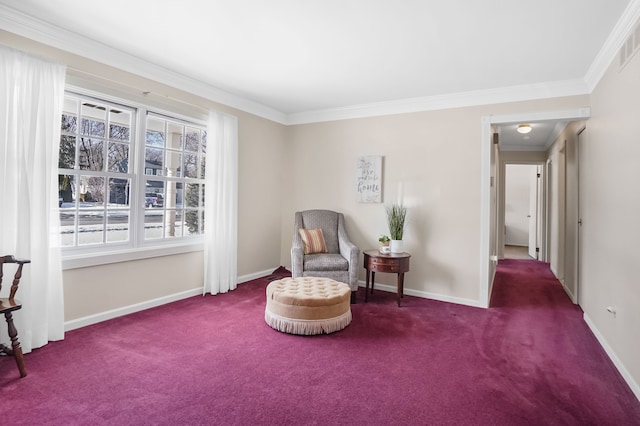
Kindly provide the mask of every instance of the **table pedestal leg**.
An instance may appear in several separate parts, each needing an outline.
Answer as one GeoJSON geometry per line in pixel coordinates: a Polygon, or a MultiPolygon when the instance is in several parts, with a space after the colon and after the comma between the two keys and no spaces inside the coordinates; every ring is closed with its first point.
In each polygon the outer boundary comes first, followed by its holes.
{"type": "Polygon", "coordinates": [[[367,303],[368,299],[369,287],[370,271],[368,270],[366,270],[366,278],[365,297],[365,303],[367,303]]]}
{"type": "Polygon", "coordinates": [[[398,306],[400,306],[401,300],[401,298],[403,298],[404,275],[404,273],[400,273],[398,274],[397,287],[397,302],[398,306]]]}

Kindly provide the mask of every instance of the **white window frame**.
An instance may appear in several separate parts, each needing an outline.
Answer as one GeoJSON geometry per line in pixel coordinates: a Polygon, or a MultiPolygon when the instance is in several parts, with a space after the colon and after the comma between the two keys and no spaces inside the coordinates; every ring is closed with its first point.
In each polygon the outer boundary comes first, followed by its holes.
{"type": "MultiPolygon", "coordinates": [[[[97,246],[84,246],[62,247],[62,265],[64,270],[171,255],[204,250],[204,234],[178,237],[174,239],[162,239],[145,241],[142,227],[144,222],[145,209],[143,203],[136,199],[130,206],[129,241],[125,243],[115,243],[97,246]]],[[[132,180],[131,200],[146,192],[143,184],[146,178],[153,180],[154,175],[145,175],[145,163],[144,158],[146,122],[147,114],[158,115],[181,121],[194,126],[206,129],[207,124],[204,118],[198,119],[196,114],[189,116],[169,110],[103,93],[67,85],[66,93],[93,98],[98,102],[114,103],[135,110],[135,122],[131,124],[136,133],[132,137],[129,161],[130,165],[129,173],[132,180]]],[[[209,145],[214,141],[208,140],[209,145]]],[[[56,145],[61,142],[55,141],[56,145]]]]}

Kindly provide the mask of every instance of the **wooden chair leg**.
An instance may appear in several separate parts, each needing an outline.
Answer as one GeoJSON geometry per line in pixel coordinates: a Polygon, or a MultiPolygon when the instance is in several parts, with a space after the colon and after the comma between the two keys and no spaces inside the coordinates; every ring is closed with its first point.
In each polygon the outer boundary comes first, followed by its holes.
{"type": "Polygon", "coordinates": [[[20,373],[20,377],[24,377],[27,375],[24,363],[24,359],[22,349],[19,342],[18,338],[18,334],[14,324],[11,312],[6,312],[5,316],[8,326],[8,332],[11,342],[13,355],[15,359],[20,373]]]}

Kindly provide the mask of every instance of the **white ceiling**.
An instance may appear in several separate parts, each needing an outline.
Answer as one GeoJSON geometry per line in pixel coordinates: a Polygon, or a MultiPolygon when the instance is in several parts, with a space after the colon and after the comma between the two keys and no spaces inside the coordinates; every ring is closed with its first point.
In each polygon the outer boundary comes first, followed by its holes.
{"type": "Polygon", "coordinates": [[[530,151],[546,151],[553,143],[569,122],[562,120],[543,120],[545,121],[526,122],[531,125],[532,131],[527,134],[522,134],[517,132],[518,125],[524,123],[504,124],[496,126],[497,133],[499,134],[499,141],[500,149],[504,151],[521,151],[525,150],[530,151]]]}
{"type": "Polygon", "coordinates": [[[333,113],[368,108],[372,115],[383,106],[399,112],[435,106],[456,106],[475,96],[491,100],[545,97],[589,93],[589,78],[605,48],[611,48],[612,36],[625,16],[637,14],[639,0],[544,0],[528,1],[484,0],[449,1],[439,0],[123,0],[95,1],[80,0],[0,0],[0,27],[125,69],[138,67],[141,75],[155,74],[158,80],[165,83],[177,74],[189,79],[182,88],[238,104],[246,101],[246,110],[261,109],[281,115],[283,122],[319,121],[333,113]]]}

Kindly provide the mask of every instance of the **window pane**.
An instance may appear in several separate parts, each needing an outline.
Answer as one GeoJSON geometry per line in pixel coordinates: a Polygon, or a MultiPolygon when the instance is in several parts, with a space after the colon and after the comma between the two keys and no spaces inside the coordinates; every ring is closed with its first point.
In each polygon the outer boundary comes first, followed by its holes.
{"type": "Polygon", "coordinates": [[[182,171],[182,166],[181,162],[182,156],[179,152],[173,151],[167,151],[167,176],[172,177],[182,177],[181,169],[182,171]]]}
{"type": "Polygon", "coordinates": [[[197,178],[198,176],[197,172],[198,160],[198,155],[194,153],[184,153],[184,177],[193,178],[197,178]]]}
{"type": "Polygon", "coordinates": [[[64,135],[64,133],[70,133],[75,134],[77,130],[77,116],[70,114],[63,114],[61,124],[61,131],[64,135]]]}
{"type": "Polygon", "coordinates": [[[87,208],[104,207],[105,199],[105,177],[87,176],[80,176],[78,185],[75,186],[78,191],[77,194],[79,194],[79,200],[82,204],[79,206],[82,208],[87,208]]]}
{"type": "Polygon", "coordinates": [[[160,147],[164,147],[165,143],[165,130],[164,121],[148,117],[147,120],[146,141],[146,145],[151,146],[160,147]]]}
{"type": "Polygon", "coordinates": [[[77,124],[78,104],[78,100],[70,97],[65,97],[63,107],[63,113],[61,123],[61,128],[62,132],[75,133],[77,132],[77,124]]]}
{"type": "Polygon", "coordinates": [[[79,152],[79,163],[80,169],[85,170],[102,171],[104,168],[104,141],[97,139],[83,138],[80,139],[79,152]]]}
{"type": "Polygon", "coordinates": [[[59,153],[59,163],[58,167],[61,168],[73,169],[75,165],[75,157],[76,141],[76,137],[72,136],[68,136],[62,135],[61,137],[59,153]]]}
{"type": "Polygon", "coordinates": [[[108,152],[109,160],[109,171],[124,173],[128,173],[129,155],[129,144],[109,142],[109,148],[108,152]]]}
{"type": "Polygon", "coordinates": [[[81,123],[81,133],[88,135],[105,137],[106,107],[92,103],[84,102],[81,107],[81,114],[82,118],[81,123]]]}
{"type": "Polygon", "coordinates": [[[61,241],[62,247],[75,246],[75,221],[76,217],[75,213],[74,204],[70,203],[63,203],[62,207],[60,210],[61,241]]]}
{"type": "Polygon", "coordinates": [[[168,126],[168,133],[167,148],[178,150],[182,150],[183,134],[183,126],[175,123],[169,122],[167,128],[168,126]]]}
{"type": "Polygon", "coordinates": [[[202,226],[204,222],[204,216],[200,210],[186,210],[185,215],[185,235],[192,235],[201,233],[202,226]]]}
{"type": "Polygon", "coordinates": [[[145,148],[145,172],[146,174],[162,176],[163,174],[163,150],[159,149],[149,148],[145,148]]]}
{"type": "Polygon", "coordinates": [[[82,121],[81,133],[87,135],[92,136],[105,137],[105,123],[103,122],[91,119],[83,118],[82,121]]]}
{"type": "Polygon", "coordinates": [[[131,114],[127,112],[115,110],[110,110],[110,122],[109,137],[116,140],[123,141],[130,141],[131,114]]]}
{"type": "Polygon", "coordinates": [[[202,143],[201,152],[202,154],[200,160],[201,161],[200,178],[203,179],[205,178],[206,155],[207,151],[206,146],[207,148],[207,132],[203,130],[202,135],[202,143]]]}
{"type": "Polygon", "coordinates": [[[200,207],[200,184],[186,184],[185,203],[185,207],[200,207]]]}
{"type": "Polygon", "coordinates": [[[182,182],[167,182],[167,193],[165,201],[167,208],[176,208],[180,209],[183,208],[183,203],[184,193],[183,186],[182,182]]]}
{"type": "Polygon", "coordinates": [[[188,128],[186,130],[185,151],[191,151],[197,153],[199,149],[200,139],[200,132],[198,129],[188,128]]]}
{"type": "Polygon", "coordinates": [[[129,237],[129,211],[123,210],[117,210],[115,211],[109,211],[107,219],[107,230],[106,234],[107,242],[117,242],[128,241],[129,237]]]}
{"type": "Polygon", "coordinates": [[[145,187],[145,207],[150,208],[164,207],[165,196],[164,196],[166,192],[163,181],[147,181],[145,187]]]}
{"type": "Polygon", "coordinates": [[[163,225],[164,215],[163,210],[159,209],[147,209],[145,212],[145,218],[144,233],[145,239],[158,239],[163,237],[163,225]]]}
{"type": "Polygon", "coordinates": [[[168,210],[166,214],[167,214],[167,218],[166,237],[179,237],[183,235],[182,211],[178,210],[168,210]]]}
{"type": "Polygon", "coordinates": [[[64,205],[67,203],[72,203],[74,198],[73,195],[73,185],[72,187],[73,177],[70,175],[58,175],[59,204],[59,207],[69,207],[64,205]]]}
{"type": "Polygon", "coordinates": [[[130,180],[126,179],[109,178],[109,199],[108,208],[115,208],[123,206],[129,206],[130,180]]]}
{"type": "Polygon", "coordinates": [[[80,245],[99,244],[104,242],[104,210],[80,210],[78,218],[78,244],[80,245]]]}

